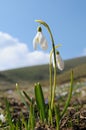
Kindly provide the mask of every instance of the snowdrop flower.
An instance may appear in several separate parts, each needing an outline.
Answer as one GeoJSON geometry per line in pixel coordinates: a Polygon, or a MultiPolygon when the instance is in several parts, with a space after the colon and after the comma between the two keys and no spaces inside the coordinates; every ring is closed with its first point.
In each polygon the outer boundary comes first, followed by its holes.
{"type": "Polygon", "coordinates": [[[2,114],[0,114],[0,120],[3,124],[5,121],[5,116],[2,114]]]}
{"type": "Polygon", "coordinates": [[[36,36],[34,37],[33,42],[33,47],[36,51],[37,47],[37,45],[40,44],[41,48],[44,50],[46,50],[48,47],[47,41],[42,32],[42,31],[41,27],[38,27],[36,36]]]}
{"type": "MultiPolygon", "coordinates": [[[[56,64],[58,68],[58,69],[62,71],[64,68],[64,62],[61,57],[59,52],[57,50],[56,55],[56,64]]],[[[53,61],[53,67],[55,67],[54,60],[53,61]]]]}

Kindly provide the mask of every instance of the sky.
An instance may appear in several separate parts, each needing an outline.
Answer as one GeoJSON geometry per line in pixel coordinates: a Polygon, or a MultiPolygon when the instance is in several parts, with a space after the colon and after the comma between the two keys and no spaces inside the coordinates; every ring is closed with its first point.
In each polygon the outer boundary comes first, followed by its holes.
{"type": "Polygon", "coordinates": [[[10,69],[22,67],[26,66],[30,66],[49,63],[49,54],[52,47],[51,45],[51,41],[48,33],[45,27],[41,26],[48,43],[48,50],[44,51],[42,50],[40,46],[39,45],[37,50],[33,50],[33,39],[36,34],[37,27],[39,24],[35,22],[36,19],[40,19],[46,22],[49,26],[52,32],[54,39],[55,45],[59,44],[59,43],[63,45],[58,49],[63,59],[64,60],[82,56],[86,56],[86,0],[0,0],[0,71],[10,69]]]}

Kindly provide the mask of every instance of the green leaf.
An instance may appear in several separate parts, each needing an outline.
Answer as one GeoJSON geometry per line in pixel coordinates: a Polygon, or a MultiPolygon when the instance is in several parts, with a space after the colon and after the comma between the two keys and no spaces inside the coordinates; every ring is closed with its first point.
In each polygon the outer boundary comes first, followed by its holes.
{"type": "Polygon", "coordinates": [[[68,107],[72,96],[73,86],[73,79],[74,75],[73,77],[73,71],[71,71],[71,81],[69,93],[68,97],[63,110],[61,115],[61,119],[62,118],[66,111],[68,107]]]}
{"type": "Polygon", "coordinates": [[[34,130],[35,124],[35,119],[34,106],[33,104],[30,104],[30,110],[28,123],[28,130],[34,130]]]}
{"type": "Polygon", "coordinates": [[[23,93],[19,90],[19,87],[17,83],[16,85],[17,91],[19,94],[23,103],[25,104],[28,110],[29,110],[29,107],[25,100],[23,93]]]}
{"type": "Polygon", "coordinates": [[[30,103],[32,103],[32,100],[29,96],[24,90],[23,93],[30,103]]]}
{"type": "Polygon", "coordinates": [[[45,111],[46,107],[45,109],[45,104],[44,97],[41,85],[38,83],[39,84],[35,84],[35,97],[38,109],[39,109],[40,117],[42,121],[45,121],[46,117],[45,111]]]}

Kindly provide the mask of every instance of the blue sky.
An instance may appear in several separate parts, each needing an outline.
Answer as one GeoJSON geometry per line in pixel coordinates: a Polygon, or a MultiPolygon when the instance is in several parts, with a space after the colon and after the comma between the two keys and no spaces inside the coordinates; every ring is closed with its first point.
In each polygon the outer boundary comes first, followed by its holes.
{"type": "Polygon", "coordinates": [[[0,3],[0,55],[0,70],[2,70],[19,67],[35,65],[48,63],[49,54],[51,47],[51,43],[48,32],[47,32],[45,28],[43,26],[43,32],[47,39],[49,48],[48,49],[48,50],[44,52],[39,47],[37,51],[33,51],[33,46],[32,42],[34,37],[36,33],[36,29],[38,25],[34,20],[37,19],[41,19],[47,22],[49,25],[53,34],[54,39],[56,46],[59,42],[63,45],[59,49],[63,59],[68,59],[81,56],[86,54],[86,0],[13,0],[15,1],[9,0],[1,0],[0,3]]]}

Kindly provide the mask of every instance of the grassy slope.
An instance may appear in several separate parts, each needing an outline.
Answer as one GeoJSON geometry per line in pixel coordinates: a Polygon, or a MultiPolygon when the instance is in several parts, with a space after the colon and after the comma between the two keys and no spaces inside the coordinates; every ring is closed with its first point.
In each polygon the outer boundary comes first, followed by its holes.
{"type": "MultiPolygon", "coordinates": [[[[39,66],[27,67],[21,68],[10,70],[0,72],[0,86],[8,84],[8,85],[10,84],[11,85],[16,83],[17,82],[25,82],[23,83],[27,82],[32,83],[41,81],[39,82],[45,82],[45,84],[47,84],[49,77],[49,70],[48,65],[43,65],[39,66]]],[[[86,75],[86,55],[85,57],[81,57],[73,59],[67,60],[65,62],[65,67],[64,71],[60,72],[59,70],[58,75],[58,79],[59,83],[62,83],[66,81],[69,81],[70,77],[70,70],[73,69],[74,71],[74,75],[75,79],[82,77],[85,77],[86,75]]]]}

